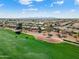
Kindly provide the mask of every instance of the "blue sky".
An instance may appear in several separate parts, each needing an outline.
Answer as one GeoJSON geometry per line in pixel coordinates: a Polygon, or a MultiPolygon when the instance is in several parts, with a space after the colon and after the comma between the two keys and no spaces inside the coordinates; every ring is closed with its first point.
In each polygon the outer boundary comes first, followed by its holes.
{"type": "Polygon", "coordinates": [[[6,17],[4,18],[20,18],[35,17],[49,17],[64,18],[79,18],[79,0],[0,0],[0,19],[2,16],[2,18],[6,17]]]}

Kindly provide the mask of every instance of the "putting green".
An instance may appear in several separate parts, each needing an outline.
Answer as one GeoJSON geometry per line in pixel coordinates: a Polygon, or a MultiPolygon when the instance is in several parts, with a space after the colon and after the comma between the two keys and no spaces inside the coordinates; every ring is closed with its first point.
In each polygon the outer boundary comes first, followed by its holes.
{"type": "Polygon", "coordinates": [[[79,59],[79,47],[74,45],[66,44],[68,43],[53,44],[40,41],[36,40],[35,39],[33,36],[22,34],[17,37],[16,38],[16,34],[12,31],[8,30],[0,29],[0,59],[79,59]]]}

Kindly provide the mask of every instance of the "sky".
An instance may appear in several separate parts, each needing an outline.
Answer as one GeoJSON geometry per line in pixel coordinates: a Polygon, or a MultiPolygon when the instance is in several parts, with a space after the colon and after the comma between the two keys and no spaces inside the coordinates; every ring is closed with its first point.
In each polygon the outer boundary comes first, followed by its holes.
{"type": "Polygon", "coordinates": [[[38,18],[43,17],[49,17],[64,18],[79,18],[79,0],[0,0],[0,18],[21,18],[36,17],[40,17],[38,18]]]}

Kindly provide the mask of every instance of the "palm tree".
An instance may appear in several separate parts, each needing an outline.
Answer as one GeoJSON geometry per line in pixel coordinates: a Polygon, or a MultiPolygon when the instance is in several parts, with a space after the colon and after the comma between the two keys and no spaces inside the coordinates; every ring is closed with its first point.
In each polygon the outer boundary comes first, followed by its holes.
{"type": "Polygon", "coordinates": [[[78,37],[79,37],[79,33],[75,33],[77,34],[74,34],[74,38],[76,39],[76,42],[79,42],[78,37]]]}
{"type": "Polygon", "coordinates": [[[38,30],[38,32],[41,33],[42,31],[41,27],[39,25],[38,30]]]}
{"type": "Polygon", "coordinates": [[[48,26],[46,28],[47,32],[51,32],[53,29],[53,28],[52,24],[48,24],[48,26]]]}
{"type": "Polygon", "coordinates": [[[77,33],[78,35],[79,38],[79,32],[77,33]]]}
{"type": "Polygon", "coordinates": [[[18,23],[16,26],[16,34],[20,34],[22,31],[22,23],[18,23]]]}
{"type": "Polygon", "coordinates": [[[76,40],[77,42],[77,35],[74,35],[74,37],[76,40]]]}
{"type": "Polygon", "coordinates": [[[78,40],[79,36],[79,31],[77,34],[77,42],[79,42],[79,38],[78,40]]]}

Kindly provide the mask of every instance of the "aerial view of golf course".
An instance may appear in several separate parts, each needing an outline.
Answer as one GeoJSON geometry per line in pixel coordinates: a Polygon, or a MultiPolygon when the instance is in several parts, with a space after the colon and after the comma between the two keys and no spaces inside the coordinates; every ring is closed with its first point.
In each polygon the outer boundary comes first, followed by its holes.
{"type": "Polygon", "coordinates": [[[0,29],[0,59],[79,59],[79,46],[74,45],[70,44],[63,42],[65,43],[56,43],[58,44],[54,43],[49,43],[37,40],[32,36],[31,35],[21,34],[17,37],[16,36],[15,32],[14,32],[10,30],[0,29]]]}
{"type": "Polygon", "coordinates": [[[0,59],[79,59],[79,0],[0,0],[0,59]]]}

